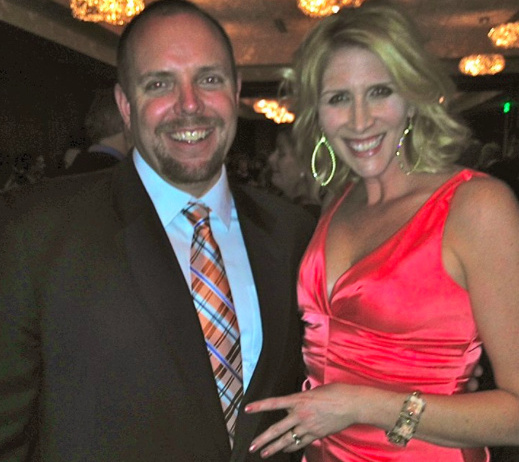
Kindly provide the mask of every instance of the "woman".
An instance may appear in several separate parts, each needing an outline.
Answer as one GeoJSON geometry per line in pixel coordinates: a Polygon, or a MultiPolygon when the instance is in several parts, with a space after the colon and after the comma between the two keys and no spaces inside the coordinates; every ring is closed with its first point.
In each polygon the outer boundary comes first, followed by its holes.
{"type": "Polygon", "coordinates": [[[305,325],[304,353],[308,376],[303,393],[247,404],[246,412],[262,412],[285,408],[287,416],[254,440],[250,450],[266,457],[278,451],[295,451],[304,447],[307,462],[354,461],[442,462],[490,460],[485,445],[519,445],[519,209],[511,190],[499,180],[453,164],[468,142],[468,130],[446,113],[452,86],[420,44],[411,23],[393,7],[374,0],[357,9],[344,11],[325,19],[309,34],[296,56],[295,85],[298,107],[295,134],[302,147],[318,143],[309,162],[321,183],[328,183],[336,195],[324,212],[301,265],[298,289],[300,308],[305,325]],[[476,393],[463,393],[480,355],[483,342],[491,362],[498,389],[476,393]],[[320,152],[333,158],[334,151],[338,159],[323,174],[320,152]]]}

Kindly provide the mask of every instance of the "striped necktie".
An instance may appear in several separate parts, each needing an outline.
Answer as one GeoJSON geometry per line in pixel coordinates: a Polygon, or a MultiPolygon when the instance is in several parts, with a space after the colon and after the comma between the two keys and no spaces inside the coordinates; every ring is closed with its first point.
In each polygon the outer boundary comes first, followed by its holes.
{"type": "Polygon", "coordinates": [[[220,251],[211,231],[209,220],[209,209],[199,203],[189,203],[187,208],[181,211],[190,221],[194,228],[191,250],[190,270],[191,274],[191,287],[192,295],[204,335],[230,439],[231,447],[233,444],[237,414],[243,397],[242,364],[240,346],[239,329],[229,285],[220,251]]]}

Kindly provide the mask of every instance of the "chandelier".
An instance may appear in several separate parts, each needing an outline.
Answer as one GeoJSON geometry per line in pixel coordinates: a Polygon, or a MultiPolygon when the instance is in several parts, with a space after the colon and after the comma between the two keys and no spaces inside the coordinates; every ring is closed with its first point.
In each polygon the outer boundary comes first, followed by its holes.
{"type": "Polygon", "coordinates": [[[70,7],[74,18],[91,22],[106,22],[115,25],[123,25],[131,20],[135,16],[139,14],[145,7],[143,0],[70,0],[70,7]]]}
{"type": "Polygon", "coordinates": [[[292,123],[295,119],[295,115],[288,110],[285,106],[280,104],[275,100],[260,99],[254,103],[253,107],[255,112],[264,114],[267,119],[273,120],[276,124],[287,123],[292,123]]]}
{"type": "Polygon", "coordinates": [[[467,56],[461,59],[459,64],[459,68],[462,73],[473,76],[482,75],[493,75],[502,71],[505,67],[505,58],[500,54],[478,54],[467,56]]]}
{"type": "Polygon", "coordinates": [[[488,32],[488,36],[491,40],[495,46],[500,47],[506,48],[519,47],[519,22],[511,22],[502,24],[501,24],[493,28],[488,32]]]}
{"type": "Polygon", "coordinates": [[[298,8],[306,15],[316,18],[328,16],[336,13],[343,7],[360,7],[364,0],[298,0],[298,8]]]}

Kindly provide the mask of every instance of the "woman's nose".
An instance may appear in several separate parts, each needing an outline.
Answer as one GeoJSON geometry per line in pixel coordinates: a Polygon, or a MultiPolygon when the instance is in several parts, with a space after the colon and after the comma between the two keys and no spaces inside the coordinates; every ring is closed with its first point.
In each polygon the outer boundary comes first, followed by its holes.
{"type": "Polygon", "coordinates": [[[358,132],[362,132],[366,130],[370,126],[372,122],[372,118],[370,109],[368,105],[363,102],[359,102],[353,106],[352,115],[352,122],[354,129],[358,132]]]}

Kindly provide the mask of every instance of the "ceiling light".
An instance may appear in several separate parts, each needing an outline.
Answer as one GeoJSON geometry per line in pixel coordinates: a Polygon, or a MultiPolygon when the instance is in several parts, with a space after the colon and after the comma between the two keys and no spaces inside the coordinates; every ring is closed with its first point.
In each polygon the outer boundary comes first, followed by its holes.
{"type": "Polygon", "coordinates": [[[364,0],[298,0],[298,6],[303,13],[311,17],[317,18],[331,15],[336,13],[343,7],[360,7],[364,0]]]}
{"type": "Polygon", "coordinates": [[[506,48],[519,47],[519,22],[512,22],[508,23],[501,24],[489,30],[488,36],[494,44],[495,46],[500,47],[506,48]]]}
{"type": "Polygon", "coordinates": [[[106,22],[115,25],[123,25],[131,20],[135,16],[139,14],[145,7],[143,0],[70,0],[70,6],[73,17],[84,21],[95,22],[106,22]]]}
{"type": "Polygon", "coordinates": [[[253,107],[255,112],[264,114],[266,118],[273,120],[276,124],[285,123],[292,123],[295,119],[295,115],[288,110],[284,105],[280,104],[275,100],[260,99],[254,103],[253,107]]]}
{"type": "Polygon", "coordinates": [[[459,68],[462,73],[473,76],[482,75],[493,75],[502,71],[505,67],[505,58],[500,54],[478,54],[467,56],[461,59],[459,64],[459,68]]]}

